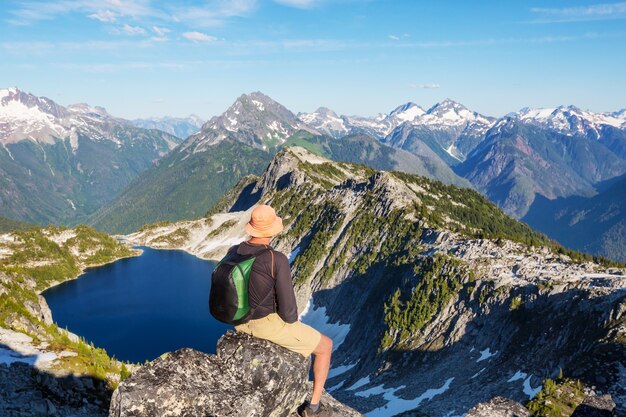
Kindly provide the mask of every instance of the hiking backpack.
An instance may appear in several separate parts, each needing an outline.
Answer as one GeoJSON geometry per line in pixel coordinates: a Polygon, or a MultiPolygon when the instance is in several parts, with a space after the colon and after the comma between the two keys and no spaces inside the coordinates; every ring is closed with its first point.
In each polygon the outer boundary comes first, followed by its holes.
{"type": "MultiPolygon", "coordinates": [[[[271,254],[271,248],[267,248],[253,256],[242,258],[240,255],[236,254],[236,250],[231,251],[221,260],[212,272],[211,287],[209,297],[209,308],[213,317],[220,321],[228,324],[237,325],[245,323],[254,312],[250,307],[249,303],[248,290],[252,267],[257,257],[269,250],[271,254]]],[[[261,304],[274,292],[273,288],[259,304],[261,304]]],[[[272,254],[272,264],[273,262],[273,252],[272,254]]]]}

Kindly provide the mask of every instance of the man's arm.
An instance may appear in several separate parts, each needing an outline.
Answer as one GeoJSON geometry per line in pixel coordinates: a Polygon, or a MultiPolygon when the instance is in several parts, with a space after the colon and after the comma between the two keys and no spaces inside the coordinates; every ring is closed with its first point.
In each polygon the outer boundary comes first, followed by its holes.
{"type": "Polygon", "coordinates": [[[298,319],[297,306],[291,278],[290,266],[287,257],[283,254],[279,252],[274,252],[275,264],[276,294],[278,315],[287,323],[295,323],[298,319]]]}

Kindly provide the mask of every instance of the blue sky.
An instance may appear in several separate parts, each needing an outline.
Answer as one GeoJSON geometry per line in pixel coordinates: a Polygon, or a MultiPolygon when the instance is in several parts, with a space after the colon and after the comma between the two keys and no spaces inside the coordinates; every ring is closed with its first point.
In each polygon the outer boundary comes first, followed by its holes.
{"type": "Polygon", "coordinates": [[[411,100],[426,108],[447,97],[480,112],[497,117],[525,106],[542,107],[569,104],[596,111],[613,111],[626,107],[626,2],[553,1],[549,2],[521,1],[269,0],[192,0],[186,1],[124,0],[3,0],[0,12],[0,83],[52,98],[62,104],[81,102],[104,106],[112,114],[127,118],[168,115],[181,116],[194,113],[206,118],[222,112],[240,93],[263,91],[295,112],[310,111],[324,105],[342,114],[374,115],[411,100]]]}

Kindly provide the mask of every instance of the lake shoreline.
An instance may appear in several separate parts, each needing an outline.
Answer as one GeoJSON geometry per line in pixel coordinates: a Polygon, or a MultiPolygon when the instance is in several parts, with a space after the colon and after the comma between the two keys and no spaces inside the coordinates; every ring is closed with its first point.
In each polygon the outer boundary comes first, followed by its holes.
{"type": "Polygon", "coordinates": [[[143,255],[143,250],[139,249],[131,248],[131,250],[139,252],[127,256],[123,256],[104,262],[96,264],[84,266],[80,266],[80,272],[76,276],[60,281],[56,281],[42,289],[35,292],[39,295],[41,295],[46,291],[52,288],[67,282],[77,280],[89,270],[111,264],[123,259],[128,259],[137,257],[143,255]]]}
{"type": "Polygon", "coordinates": [[[142,255],[113,268],[93,268],[81,276],[81,281],[73,280],[44,294],[55,321],[61,329],[65,327],[116,357],[125,361],[141,363],[152,360],[161,354],[187,347],[214,354],[215,344],[227,327],[214,319],[207,308],[211,273],[216,263],[177,249],[158,250],[150,247],[143,247],[142,255]]]}

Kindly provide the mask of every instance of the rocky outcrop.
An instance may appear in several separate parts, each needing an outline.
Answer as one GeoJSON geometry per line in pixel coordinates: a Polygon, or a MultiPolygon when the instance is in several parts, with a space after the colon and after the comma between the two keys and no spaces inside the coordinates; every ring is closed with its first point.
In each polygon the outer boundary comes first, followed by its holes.
{"type": "MultiPolygon", "coordinates": [[[[293,415],[296,409],[303,404],[310,389],[307,383],[310,362],[299,355],[272,343],[240,333],[229,332],[218,341],[216,356],[189,349],[182,349],[163,356],[139,369],[129,378],[122,382],[112,396],[109,417],[135,417],[182,416],[186,417],[223,416],[262,416],[285,417],[293,415]]],[[[359,416],[361,415],[337,402],[331,403],[338,416],[359,416]]]]}
{"type": "Polygon", "coordinates": [[[85,376],[57,376],[40,370],[24,362],[16,362],[9,365],[0,363],[0,416],[21,417],[105,417],[110,395],[110,392],[103,381],[85,376]]]}
{"type": "Polygon", "coordinates": [[[615,416],[614,412],[616,405],[610,395],[605,395],[603,396],[588,396],[575,410],[571,417],[611,417],[615,416]]]}
{"type": "Polygon", "coordinates": [[[530,417],[531,413],[522,405],[512,400],[501,397],[496,397],[487,402],[481,403],[470,409],[466,415],[466,417],[530,417]]]}
{"type": "MultiPolygon", "coordinates": [[[[532,417],[530,411],[521,404],[513,400],[501,397],[495,397],[489,401],[478,404],[467,412],[466,417],[532,417]]],[[[614,410],[616,406],[610,395],[597,396],[592,394],[586,397],[584,401],[575,409],[571,417],[615,417],[614,410]]],[[[559,414],[554,414],[550,412],[543,412],[541,411],[534,415],[540,416],[555,415],[570,415],[564,414],[562,410],[559,414]]],[[[555,408],[553,412],[558,412],[558,408],[555,408]]]]}

